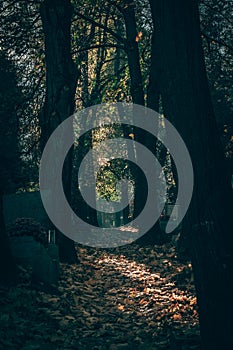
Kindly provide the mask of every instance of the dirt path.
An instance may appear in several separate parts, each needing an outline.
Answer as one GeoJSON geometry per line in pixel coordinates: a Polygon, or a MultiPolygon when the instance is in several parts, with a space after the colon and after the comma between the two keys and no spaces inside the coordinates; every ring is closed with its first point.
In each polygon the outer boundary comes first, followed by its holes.
{"type": "Polygon", "coordinates": [[[177,261],[174,248],[168,244],[161,247],[148,247],[142,248],[132,245],[110,250],[106,250],[76,247],[81,264],[76,266],[61,265],[62,271],[61,280],[58,288],[59,294],[55,295],[31,289],[28,273],[24,273],[21,285],[9,290],[1,290],[1,307],[2,311],[0,319],[0,349],[21,349],[25,350],[44,349],[116,350],[188,349],[199,349],[199,338],[197,308],[190,264],[184,265],[177,261]]]}

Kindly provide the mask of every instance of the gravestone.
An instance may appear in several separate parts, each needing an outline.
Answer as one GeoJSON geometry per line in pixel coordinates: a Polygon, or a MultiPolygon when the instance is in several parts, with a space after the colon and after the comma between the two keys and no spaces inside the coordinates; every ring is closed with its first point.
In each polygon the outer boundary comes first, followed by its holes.
{"type": "Polygon", "coordinates": [[[20,237],[10,237],[10,244],[12,253],[16,261],[19,265],[27,266],[28,265],[32,266],[34,263],[35,257],[39,256],[41,249],[45,249],[44,247],[31,236],[24,236],[20,237]]]}
{"type": "Polygon", "coordinates": [[[48,244],[48,247],[44,247],[41,243],[37,242],[33,237],[29,236],[23,236],[21,237],[10,237],[10,242],[12,253],[15,258],[16,262],[21,265],[26,267],[28,266],[32,267],[32,279],[34,283],[38,283],[42,282],[47,285],[56,284],[58,283],[60,273],[59,268],[59,261],[58,248],[56,244],[48,244]]]}
{"type": "Polygon", "coordinates": [[[14,222],[18,218],[32,218],[34,219],[48,229],[52,227],[52,225],[44,208],[39,191],[32,192],[26,192],[7,195],[3,196],[3,210],[5,222],[7,224],[14,222]]]}
{"type": "Polygon", "coordinates": [[[41,247],[36,258],[34,260],[32,267],[32,280],[35,282],[39,281],[44,283],[48,285],[55,284],[55,286],[58,282],[60,273],[59,264],[58,249],[57,245],[53,244],[49,244],[47,249],[41,249],[44,247],[41,247]]]}

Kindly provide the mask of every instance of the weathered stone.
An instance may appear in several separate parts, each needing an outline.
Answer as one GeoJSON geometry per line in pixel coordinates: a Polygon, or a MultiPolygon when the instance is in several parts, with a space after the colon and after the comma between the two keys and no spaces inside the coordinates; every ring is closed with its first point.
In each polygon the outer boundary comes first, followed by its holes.
{"type": "Polygon", "coordinates": [[[34,261],[33,265],[32,276],[34,281],[38,281],[37,280],[49,285],[52,284],[57,284],[59,279],[59,273],[60,275],[59,267],[58,250],[56,245],[52,244],[54,245],[49,245],[48,249],[40,249],[39,254],[34,261]]]}
{"type": "Polygon", "coordinates": [[[5,224],[9,224],[13,222],[18,218],[32,218],[46,227],[50,229],[52,225],[44,208],[39,191],[29,192],[12,194],[3,196],[3,204],[5,224]]]}
{"type": "Polygon", "coordinates": [[[41,244],[33,239],[33,237],[27,236],[21,237],[12,237],[10,240],[11,247],[13,255],[15,258],[17,263],[23,265],[32,267],[32,276],[33,282],[42,282],[49,285],[53,284],[57,284],[59,279],[59,264],[58,249],[55,244],[49,244],[47,249],[41,244]]]}
{"type": "Polygon", "coordinates": [[[10,242],[12,253],[15,258],[16,262],[21,265],[28,265],[32,266],[34,263],[35,258],[39,256],[41,250],[45,250],[45,247],[44,247],[31,236],[24,236],[20,237],[14,237],[10,238],[10,242]]]}

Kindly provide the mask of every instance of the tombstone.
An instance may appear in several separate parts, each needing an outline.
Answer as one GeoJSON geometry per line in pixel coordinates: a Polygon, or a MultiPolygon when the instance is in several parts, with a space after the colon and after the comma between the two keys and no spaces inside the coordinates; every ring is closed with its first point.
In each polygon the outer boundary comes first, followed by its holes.
{"type": "Polygon", "coordinates": [[[14,222],[18,218],[32,218],[34,219],[48,229],[52,227],[52,225],[44,208],[39,191],[32,192],[26,192],[7,195],[3,195],[3,210],[5,222],[7,224],[14,222]]]}
{"type": "Polygon", "coordinates": [[[58,249],[57,245],[53,244],[49,244],[47,249],[46,250],[41,248],[37,256],[34,260],[32,267],[32,278],[33,282],[42,282],[46,284],[47,285],[52,285],[52,284],[56,285],[58,282],[60,273],[59,264],[58,249]]]}
{"type": "Polygon", "coordinates": [[[20,237],[10,237],[10,242],[12,253],[17,263],[23,266],[28,266],[32,267],[32,281],[35,283],[43,283],[47,285],[58,284],[60,272],[59,267],[59,259],[58,248],[54,241],[54,240],[49,242],[47,247],[45,247],[40,243],[35,240],[32,236],[24,236],[20,237]]]}
{"type": "Polygon", "coordinates": [[[42,249],[46,250],[45,249],[42,245],[42,244],[38,242],[31,236],[24,236],[20,237],[10,237],[10,244],[12,253],[15,259],[17,264],[24,266],[32,266],[34,263],[35,257],[39,256],[42,249]]]}

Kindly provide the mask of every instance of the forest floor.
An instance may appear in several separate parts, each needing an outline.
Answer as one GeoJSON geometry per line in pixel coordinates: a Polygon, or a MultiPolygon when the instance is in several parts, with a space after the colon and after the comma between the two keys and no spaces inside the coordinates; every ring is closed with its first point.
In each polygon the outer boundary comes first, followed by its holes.
{"type": "Polygon", "coordinates": [[[177,259],[174,247],[170,244],[151,247],[140,247],[134,243],[127,246],[111,249],[95,249],[77,246],[77,253],[80,261],[79,265],[71,265],[61,264],[61,277],[57,290],[51,291],[33,289],[30,280],[30,271],[22,269],[20,284],[13,288],[0,289],[0,349],[43,350],[63,349],[94,350],[151,350],[170,349],[177,350],[200,349],[199,329],[197,307],[191,267],[190,263],[180,263],[177,259]]]}

